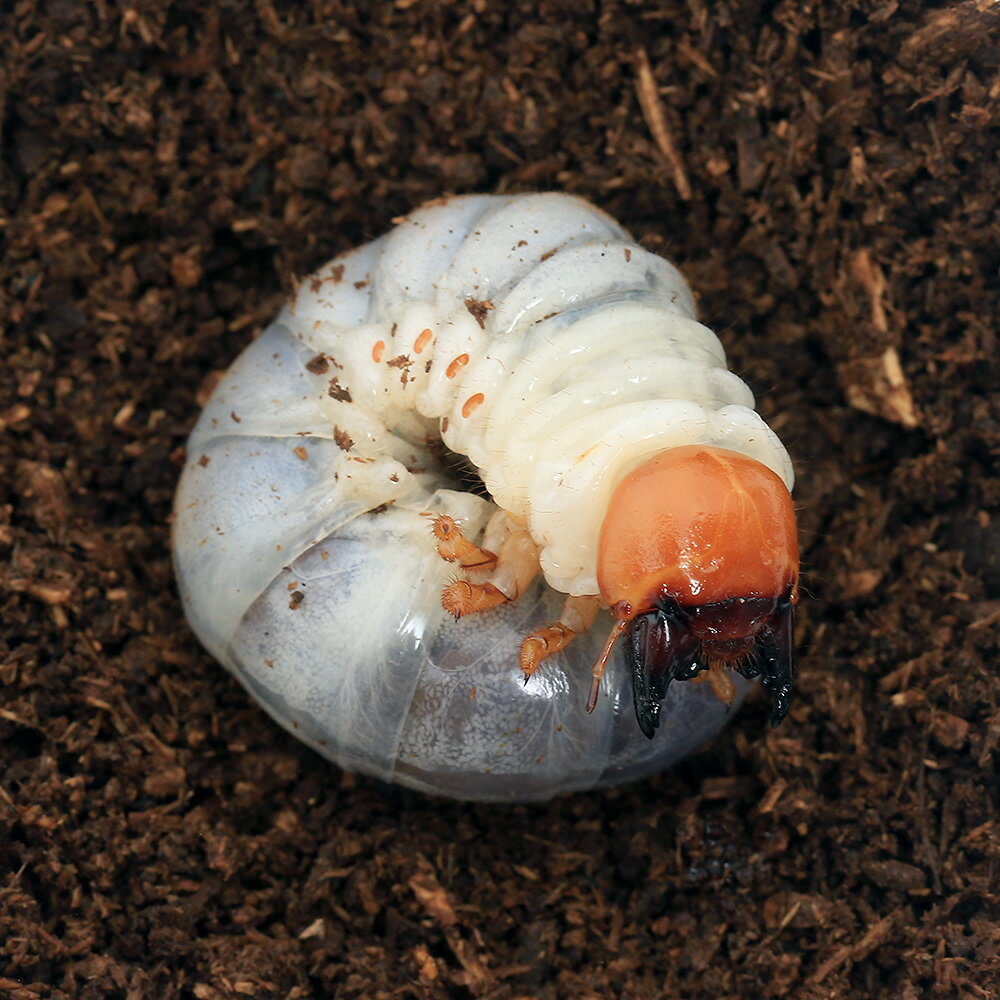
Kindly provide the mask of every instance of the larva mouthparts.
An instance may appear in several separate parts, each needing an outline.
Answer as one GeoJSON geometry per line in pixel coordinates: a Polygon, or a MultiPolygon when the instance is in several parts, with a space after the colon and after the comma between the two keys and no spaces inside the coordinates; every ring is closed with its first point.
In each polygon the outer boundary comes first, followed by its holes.
{"type": "Polygon", "coordinates": [[[225,374],[192,432],[175,506],[174,554],[183,605],[197,636],[279,722],[339,765],[433,793],[480,800],[531,800],[631,780],[660,770],[701,745],[733,714],[755,673],[775,692],[775,715],[784,714],[791,691],[791,610],[798,589],[791,464],[781,443],[754,410],[752,393],[726,366],[719,338],[695,319],[692,294],[677,268],[643,249],[610,217],[576,197],[553,194],[453,197],[415,210],[386,235],[329,263],[301,284],[292,301],[225,374]],[[463,456],[482,482],[475,491],[454,479],[449,454],[463,456]],[[613,624],[606,670],[591,669],[613,624]],[[713,684],[670,684],[708,669],[713,684]],[[451,599],[458,620],[441,605],[447,587],[460,582],[451,599]]]}

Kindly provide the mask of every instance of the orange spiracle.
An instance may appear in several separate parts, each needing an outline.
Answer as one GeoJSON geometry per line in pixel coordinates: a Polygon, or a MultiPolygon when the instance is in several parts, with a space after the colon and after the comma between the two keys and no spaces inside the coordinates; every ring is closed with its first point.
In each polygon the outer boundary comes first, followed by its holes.
{"type": "Polygon", "coordinates": [[[474,411],[483,403],[485,398],[482,393],[476,393],[468,398],[464,404],[462,410],[462,417],[469,418],[474,411]]]}
{"type": "Polygon", "coordinates": [[[432,339],[433,334],[430,328],[423,330],[414,342],[413,350],[415,354],[420,354],[432,339]]]}
{"type": "Polygon", "coordinates": [[[451,379],[455,378],[458,373],[463,367],[469,363],[470,357],[466,352],[454,358],[449,364],[445,373],[447,378],[451,379]]]}

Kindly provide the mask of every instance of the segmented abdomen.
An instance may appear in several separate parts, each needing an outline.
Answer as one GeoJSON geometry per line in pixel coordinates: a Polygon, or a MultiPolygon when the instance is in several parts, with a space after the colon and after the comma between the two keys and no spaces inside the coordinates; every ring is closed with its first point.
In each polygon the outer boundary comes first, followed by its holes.
{"type": "MultiPolygon", "coordinates": [[[[669,446],[697,443],[719,444],[753,456],[792,483],[791,465],[782,445],[753,410],[753,395],[740,379],[725,369],[725,355],[716,335],[694,319],[693,297],[676,267],[639,247],[613,220],[584,202],[558,193],[515,197],[470,196],[414,212],[384,239],[332,265],[305,285],[280,321],[336,365],[326,405],[331,421],[354,442],[348,458],[379,458],[396,447],[378,435],[382,427],[418,447],[427,435],[440,435],[448,449],[469,457],[498,506],[526,522],[542,547],[542,568],[551,587],[573,594],[597,594],[595,566],[599,525],[613,484],[642,459],[669,446]]],[[[406,496],[400,485],[413,486],[406,467],[378,503],[406,496]]]]}

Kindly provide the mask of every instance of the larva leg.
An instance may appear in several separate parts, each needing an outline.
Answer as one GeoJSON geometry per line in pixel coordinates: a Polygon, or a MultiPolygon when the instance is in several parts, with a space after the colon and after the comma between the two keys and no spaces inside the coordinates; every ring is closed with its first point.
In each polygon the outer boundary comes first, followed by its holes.
{"type": "MultiPolygon", "coordinates": [[[[493,568],[487,580],[481,583],[459,580],[446,587],[442,593],[442,607],[457,618],[469,614],[485,611],[517,598],[540,571],[538,547],[526,528],[514,524],[504,515],[503,540],[496,546],[497,554],[493,557],[493,568]]],[[[474,571],[490,568],[488,564],[467,566],[463,564],[463,569],[474,571]]],[[[493,556],[489,549],[476,549],[483,555],[493,556]]],[[[494,533],[488,527],[487,537],[494,533]]]]}
{"type": "Polygon", "coordinates": [[[708,669],[692,679],[693,684],[709,683],[718,700],[727,705],[732,703],[736,694],[735,686],[729,671],[725,666],[719,663],[711,663],[708,669]]]}
{"type": "Polygon", "coordinates": [[[559,620],[553,624],[542,628],[525,638],[521,646],[519,660],[521,669],[527,680],[538,669],[543,659],[565,648],[579,634],[588,630],[593,623],[600,607],[600,599],[592,596],[576,597],[571,596],[566,599],[559,620]]]}
{"type": "Polygon", "coordinates": [[[446,514],[433,517],[432,532],[438,541],[437,550],[442,559],[448,562],[456,562],[464,570],[474,570],[491,571],[495,569],[497,564],[497,556],[492,552],[477,546],[466,538],[455,520],[446,514]]]}

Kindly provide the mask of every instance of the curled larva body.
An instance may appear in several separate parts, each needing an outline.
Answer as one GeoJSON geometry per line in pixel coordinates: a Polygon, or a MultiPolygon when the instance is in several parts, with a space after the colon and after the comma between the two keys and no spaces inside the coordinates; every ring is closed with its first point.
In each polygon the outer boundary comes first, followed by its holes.
{"type": "Polygon", "coordinates": [[[181,596],[194,631],[278,721],[338,764],[420,789],[474,800],[530,800],[641,777],[667,766],[711,737],[737,707],[747,683],[734,674],[734,701],[724,705],[709,685],[673,684],[665,696],[658,738],[648,741],[636,727],[626,657],[613,650],[593,715],[583,710],[602,636],[585,632],[524,683],[516,653],[523,637],[539,624],[556,620],[565,595],[596,595],[601,522],[617,484],[649,456],[680,446],[703,445],[734,451],[760,462],[791,489],[793,472],[785,450],[754,410],[750,390],[727,369],[719,339],[695,320],[690,290],[675,267],[639,247],[612,219],[575,197],[546,195],[456,197],[415,211],[387,235],[330,263],[302,283],[293,301],[229,369],[192,432],[175,509],[174,549],[181,596]],[[438,553],[427,515],[447,515],[475,540],[498,508],[530,533],[543,575],[509,604],[456,621],[441,607],[441,594],[456,572],[438,553]],[[468,458],[492,499],[467,490],[452,473],[447,453],[468,458]]]}

